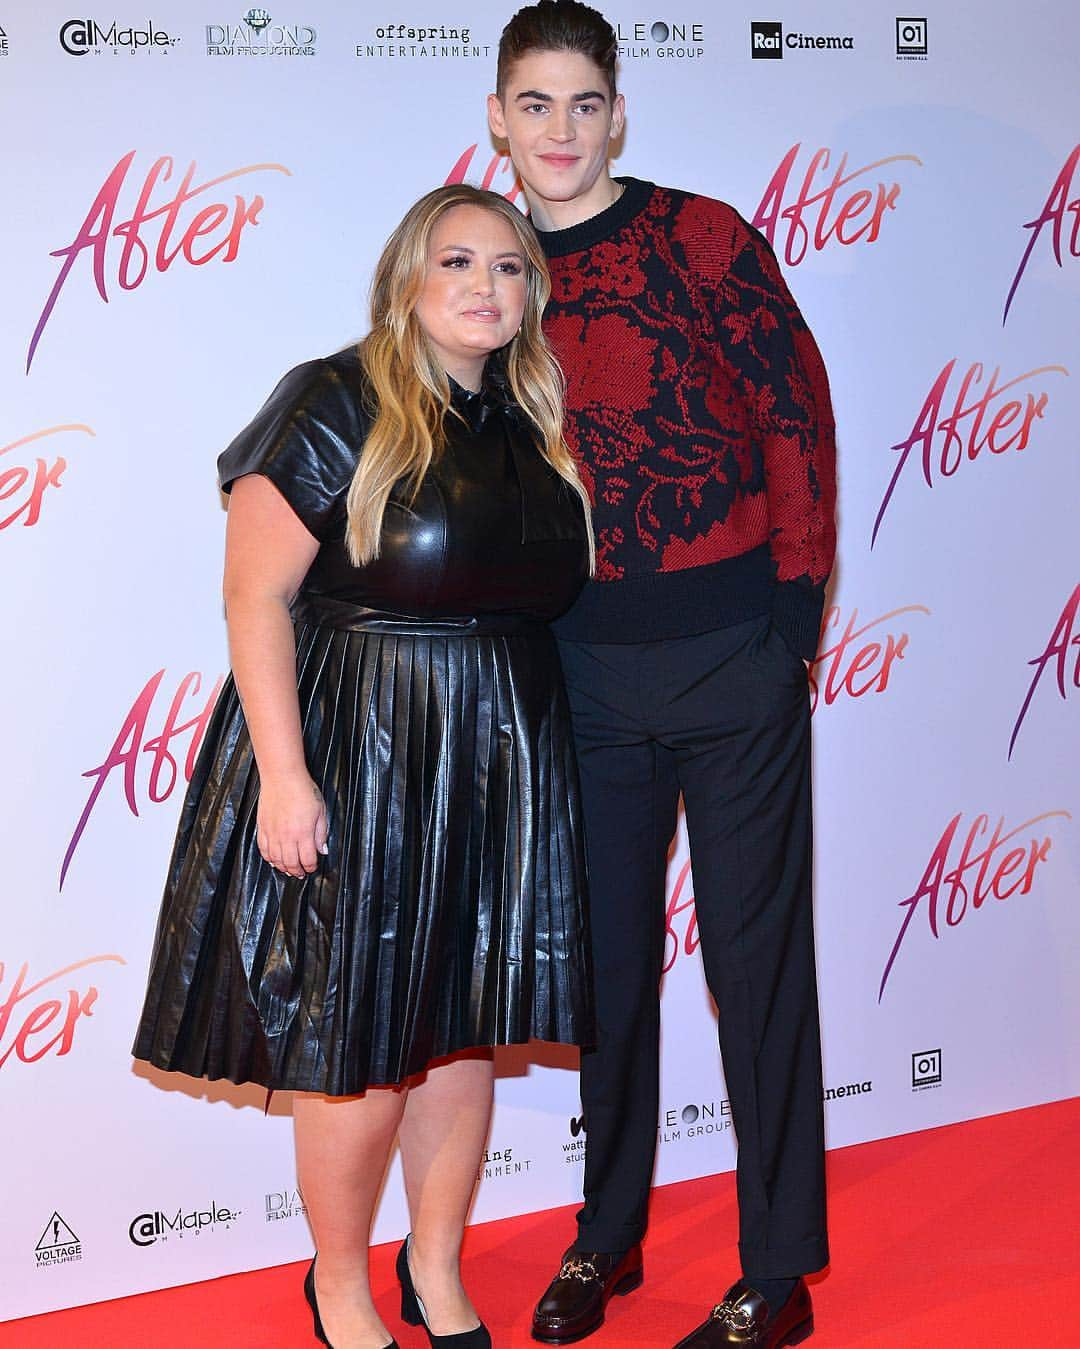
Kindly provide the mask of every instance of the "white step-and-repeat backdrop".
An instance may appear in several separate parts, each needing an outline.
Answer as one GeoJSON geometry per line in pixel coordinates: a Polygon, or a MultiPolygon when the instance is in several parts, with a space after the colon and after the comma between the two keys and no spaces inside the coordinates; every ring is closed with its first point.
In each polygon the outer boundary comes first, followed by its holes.
{"type": "MultiPolygon", "coordinates": [[[[487,134],[484,105],[507,6],[484,0],[390,6],[341,0],[119,4],[0,0],[0,165],[4,319],[0,336],[0,555],[4,565],[3,754],[3,922],[0,937],[0,1087],[6,1147],[0,1317],[11,1317],[303,1257],[312,1248],[293,1171],[288,1098],[191,1081],[134,1068],[128,1055],[177,808],[227,661],[219,591],[224,519],[213,460],[289,366],[362,334],[369,274],[387,233],[421,192],[456,177],[514,195],[513,172],[487,134]]],[[[837,1146],[1069,1096],[1079,1090],[1080,681],[1080,108],[1074,76],[1080,14],[1069,1],[922,0],[917,17],[882,3],[786,1],[774,8],[689,0],[670,8],[612,0],[630,116],[617,170],[727,198],[771,238],[831,370],[840,434],[840,561],[814,670],[819,934],[830,1144],[837,1146]]],[[[681,832],[670,860],[658,1183],[731,1169],[735,1144],[696,947],[691,866],[681,832]]],[[[506,1057],[474,1221],[571,1202],[579,1196],[583,1139],[572,1054],[540,1048],[506,1057]]],[[[396,1167],[379,1209],[376,1240],[396,1238],[407,1221],[396,1167]]]]}

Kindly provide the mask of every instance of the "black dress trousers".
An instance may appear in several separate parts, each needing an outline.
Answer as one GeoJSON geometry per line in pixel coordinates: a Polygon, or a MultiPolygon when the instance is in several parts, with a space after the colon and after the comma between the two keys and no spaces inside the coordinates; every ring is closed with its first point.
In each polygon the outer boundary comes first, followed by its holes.
{"type": "Polygon", "coordinates": [[[584,1195],[576,1247],[584,1252],[626,1250],[644,1235],[657,1136],[658,1096],[659,987],[665,940],[665,868],[681,791],[687,819],[701,947],[707,981],[718,1008],[720,1046],[738,1145],[737,1185],[743,1270],[760,1278],[787,1277],[813,1271],[827,1263],[822,1082],[813,934],[809,700],[805,665],[764,617],[704,634],[641,644],[560,643],[577,744],[586,825],[598,1029],[597,1048],[582,1055],[582,1098],[587,1130],[584,1195]]]}

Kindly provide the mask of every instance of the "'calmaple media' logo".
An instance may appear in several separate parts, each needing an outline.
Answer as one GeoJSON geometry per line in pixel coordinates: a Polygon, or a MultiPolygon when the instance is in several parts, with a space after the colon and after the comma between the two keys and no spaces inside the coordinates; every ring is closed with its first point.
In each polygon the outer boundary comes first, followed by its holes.
{"type": "Polygon", "coordinates": [[[121,26],[114,18],[106,27],[91,18],[68,19],[61,25],[58,35],[61,47],[69,55],[77,57],[108,54],[117,55],[124,51],[133,54],[140,51],[166,52],[180,43],[181,38],[172,36],[148,19],[144,28],[121,26]]]}
{"type": "Polygon", "coordinates": [[[200,1236],[205,1232],[221,1229],[228,1230],[241,1215],[241,1211],[233,1211],[212,1201],[210,1209],[185,1211],[181,1207],[171,1216],[159,1210],[140,1214],[131,1221],[128,1231],[129,1239],[138,1247],[148,1247],[157,1243],[168,1241],[170,1237],[200,1236]]]}
{"type": "Polygon", "coordinates": [[[54,1211],[46,1225],[35,1248],[35,1262],[37,1269],[82,1260],[82,1249],[80,1240],[58,1212],[54,1211]]]}

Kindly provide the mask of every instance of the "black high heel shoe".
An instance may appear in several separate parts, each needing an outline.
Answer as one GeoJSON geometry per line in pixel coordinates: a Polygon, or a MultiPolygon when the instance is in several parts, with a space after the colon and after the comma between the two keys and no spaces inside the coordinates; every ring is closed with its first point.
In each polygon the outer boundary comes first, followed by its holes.
{"type": "Polygon", "coordinates": [[[482,1321],[475,1329],[447,1335],[434,1335],[428,1325],[424,1307],[416,1293],[408,1260],[408,1250],[411,1239],[411,1233],[403,1243],[399,1251],[396,1264],[397,1275],[401,1286],[401,1315],[406,1324],[423,1327],[433,1349],[491,1349],[492,1343],[490,1333],[482,1321]]]}
{"type": "MultiPolygon", "coordinates": [[[[304,1294],[312,1313],[313,1319],[313,1326],[315,1337],[330,1349],[334,1349],[325,1333],[318,1307],[314,1280],[315,1258],[313,1258],[305,1277],[304,1286],[304,1294]]],[[[396,1339],[392,1339],[383,1349],[400,1349],[396,1339]]]]}

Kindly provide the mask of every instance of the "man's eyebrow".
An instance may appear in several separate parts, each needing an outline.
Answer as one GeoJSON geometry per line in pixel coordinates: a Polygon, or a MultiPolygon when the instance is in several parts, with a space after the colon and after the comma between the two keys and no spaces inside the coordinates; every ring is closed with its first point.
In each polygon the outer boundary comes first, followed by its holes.
{"type": "MultiPolygon", "coordinates": [[[[534,101],[553,102],[555,98],[550,94],[535,90],[526,90],[520,92],[515,96],[516,100],[527,99],[534,101]]],[[[571,102],[579,102],[596,99],[603,102],[607,99],[602,91],[592,90],[573,94],[571,102]]]]}

